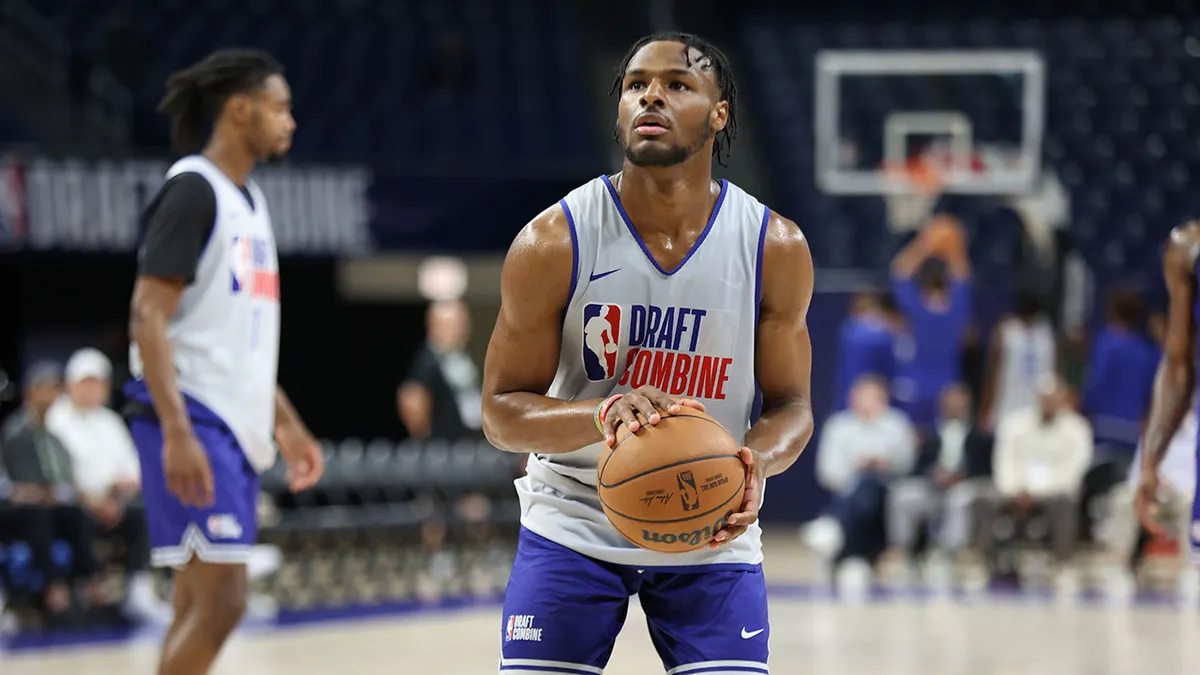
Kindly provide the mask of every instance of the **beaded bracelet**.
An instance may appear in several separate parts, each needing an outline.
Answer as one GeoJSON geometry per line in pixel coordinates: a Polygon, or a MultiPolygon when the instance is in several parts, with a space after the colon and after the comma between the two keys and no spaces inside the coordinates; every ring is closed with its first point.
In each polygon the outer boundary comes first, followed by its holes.
{"type": "Polygon", "coordinates": [[[597,407],[594,414],[594,421],[597,429],[603,433],[604,429],[603,426],[606,414],[613,404],[618,400],[623,398],[623,394],[615,394],[603,400],[597,407]]]}

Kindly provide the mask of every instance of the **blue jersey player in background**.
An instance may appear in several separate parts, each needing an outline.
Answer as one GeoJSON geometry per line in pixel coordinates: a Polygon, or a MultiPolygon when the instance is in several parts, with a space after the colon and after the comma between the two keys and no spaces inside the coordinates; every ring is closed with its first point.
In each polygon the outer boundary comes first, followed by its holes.
{"type": "Polygon", "coordinates": [[[603,672],[633,596],[638,595],[664,668],[671,673],[767,674],[770,637],[758,515],[766,478],[784,472],[797,458],[814,430],[809,397],[811,350],[805,319],[813,289],[813,264],[802,231],[729,181],[713,179],[712,158],[725,152],[736,128],[736,89],[726,57],[705,41],[687,34],[662,34],[640,40],[625,57],[612,91],[620,93],[615,136],[626,153],[621,172],[585,183],[529,223],[517,236],[503,264],[501,310],[489,345],[484,374],[484,430],[497,448],[529,455],[526,475],[515,482],[522,506],[522,529],[503,609],[499,671],[505,675],[583,675],[603,672]],[[618,534],[601,511],[595,488],[597,459],[620,425],[654,424],[685,407],[704,409],[740,441],[747,475],[746,501],[702,535],[709,545],[690,553],[668,554],[638,548],[618,534]],[[762,396],[761,416],[749,426],[758,390],[762,396]]]}
{"type": "Polygon", "coordinates": [[[256,51],[222,50],[171,76],[160,109],[170,117],[176,147],[187,154],[201,149],[207,120],[213,120],[212,132],[200,153],[184,156],[168,170],[166,184],[148,207],[131,309],[131,381],[126,388],[130,429],[139,453],[153,565],[175,567],[174,620],[167,633],[158,671],[162,675],[201,675],[207,672],[244,612],[247,586],[246,564],[257,535],[256,508],[260,474],[276,462],[276,443],[287,463],[291,490],[313,487],[324,471],[319,446],[277,384],[280,288],[273,232],[266,199],[249,175],[258,162],[282,156],[290,146],[294,128],[290,90],[279,65],[270,56],[256,51]]]}

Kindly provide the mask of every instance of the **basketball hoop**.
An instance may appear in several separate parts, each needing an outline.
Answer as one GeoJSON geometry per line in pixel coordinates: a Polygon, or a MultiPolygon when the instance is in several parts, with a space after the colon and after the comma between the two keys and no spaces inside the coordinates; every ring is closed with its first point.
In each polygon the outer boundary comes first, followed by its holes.
{"type": "Polygon", "coordinates": [[[917,231],[928,219],[942,193],[944,184],[943,174],[939,166],[929,158],[924,156],[915,156],[903,163],[885,163],[883,167],[884,176],[893,189],[888,190],[885,197],[890,227],[894,232],[917,231]]]}

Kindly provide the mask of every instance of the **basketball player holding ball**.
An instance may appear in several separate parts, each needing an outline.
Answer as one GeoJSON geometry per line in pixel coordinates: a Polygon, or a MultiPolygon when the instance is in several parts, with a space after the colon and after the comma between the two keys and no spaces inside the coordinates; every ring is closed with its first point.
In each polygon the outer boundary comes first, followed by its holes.
{"type": "Polygon", "coordinates": [[[813,287],[813,267],[807,242],[798,227],[732,184],[712,178],[712,157],[722,160],[736,131],[736,89],[726,57],[706,41],[688,34],[658,34],[638,41],[623,60],[613,90],[620,93],[615,135],[626,154],[621,172],[580,186],[524,227],[509,250],[502,274],[502,305],[485,363],[483,421],[489,441],[505,451],[530,454],[527,474],[516,482],[522,505],[522,529],[503,609],[501,674],[577,675],[603,672],[625,618],[630,596],[637,594],[647,615],[651,636],[667,671],[767,674],[769,627],[758,514],[766,478],[784,472],[802,452],[814,429],[808,394],[812,352],[805,321],[813,287]],[[745,467],[746,493],[704,547],[679,554],[651,551],[631,543],[608,522],[597,497],[597,461],[604,449],[615,444],[621,425],[634,432],[688,409],[704,410],[737,439],[745,467]],[[749,426],[757,387],[762,396],[762,415],[749,426]]]}

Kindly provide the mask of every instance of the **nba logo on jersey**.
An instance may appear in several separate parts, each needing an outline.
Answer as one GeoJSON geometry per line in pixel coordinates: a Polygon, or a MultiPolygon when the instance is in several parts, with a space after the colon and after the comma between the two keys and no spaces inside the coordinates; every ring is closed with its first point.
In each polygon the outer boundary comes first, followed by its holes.
{"type": "Polygon", "coordinates": [[[274,263],[272,245],[269,240],[240,235],[234,235],[232,240],[229,252],[229,265],[231,276],[231,292],[236,295],[247,295],[254,298],[275,301],[279,300],[279,274],[274,263]]]}
{"type": "Polygon", "coordinates": [[[230,268],[232,280],[231,290],[235,293],[247,291],[252,288],[254,271],[253,248],[253,241],[248,237],[234,235],[230,251],[230,268]]]}
{"type": "Polygon", "coordinates": [[[589,303],[583,309],[583,344],[582,357],[589,381],[604,381],[616,378],[622,320],[622,311],[620,306],[611,304],[589,303]]]}

